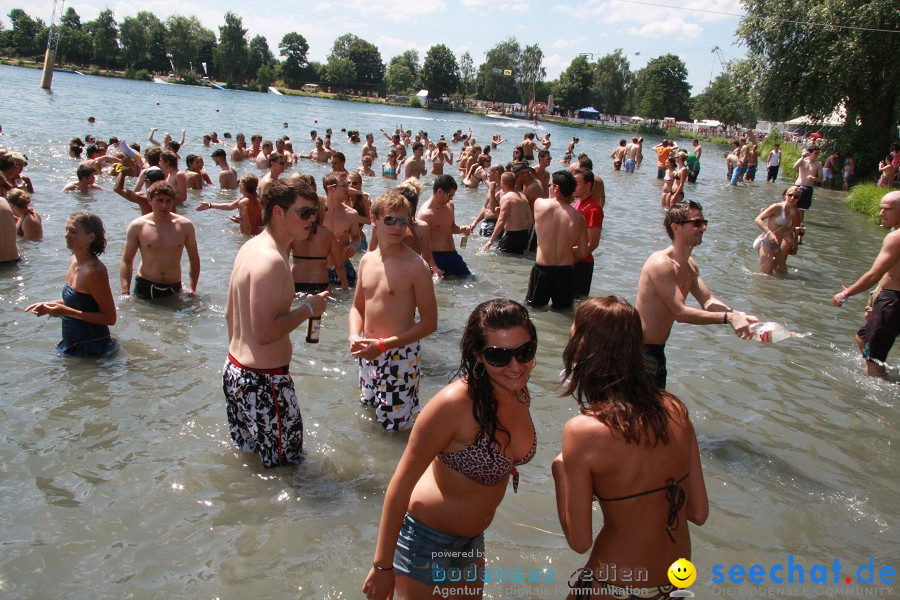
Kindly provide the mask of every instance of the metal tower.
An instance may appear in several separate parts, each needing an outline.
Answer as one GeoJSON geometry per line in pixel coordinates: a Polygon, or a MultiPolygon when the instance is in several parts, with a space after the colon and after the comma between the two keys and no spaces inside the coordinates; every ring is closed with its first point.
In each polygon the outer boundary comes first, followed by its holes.
{"type": "Polygon", "coordinates": [[[58,44],[60,36],[60,28],[57,21],[62,14],[64,4],[64,0],[54,0],[53,10],[50,23],[48,27],[48,39],[41,83],[41,88],[46,89],[51,89],[52,78],[58,44]]]}

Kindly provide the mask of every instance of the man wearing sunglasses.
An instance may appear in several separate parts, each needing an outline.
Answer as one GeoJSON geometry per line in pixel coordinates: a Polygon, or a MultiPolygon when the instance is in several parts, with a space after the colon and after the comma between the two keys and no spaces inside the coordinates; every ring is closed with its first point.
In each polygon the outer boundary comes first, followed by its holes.
{"type": "Polygon", "coordinates": [[[226,311],[229,339],[229,350],[223,373],[223,387],[231,438],[240,450],[259,454],[266,468],[300,462],[302,454],[303,426],[299,405],[288,369],[292,356],[290,333],[310,318],[321,316],[325,309],[328,292],[306,296],[298,306],[293,308],[294,282],[289,266],[288,252],[294,239],[308,239],[314,222],[316,195],[314,189],[302,182],[285,183],[277,180],[270,185],[263,200],[265,229],[243,245],[236,256],[229,286],[226,311]]]}
{"type": "Polygon", "coordinates": [[[850,296],[866,290],[879,282],[881,290],[874,299],[865,324],[856,334],[856,339],[867,365],[867,371],[870,376],[886,378],[885,360],[900,330],[900,190],[885,194],[880,203],[880,214],[882,221],[882,226],[891,229],[884,241],[882,247],[871,268],[854,283],[832,297],[834,306],[841,307],[850,296]]]}
{"type": "Polygon", "coordinates": [[[645,263],[640,274],[636,307],[641,317],[647,370],[660,388],[665,388],[667,371],[664,347],[675,321],[693,324],[730,324],[736,335],[744,339],[751,339],[750,325],[757,322],[757,318],[734,310],[714,296],[699,275],[699,269],[691,254],[694,247],[701,244],[707,221],[703,218],[702,207],[698,202],[677,203],[665,213],[664,226],[672,242],[670,247],[652,254],[645,263]],[[690,293],[702,307],[694,308],[686,305],[686,298],[690,293]]]}

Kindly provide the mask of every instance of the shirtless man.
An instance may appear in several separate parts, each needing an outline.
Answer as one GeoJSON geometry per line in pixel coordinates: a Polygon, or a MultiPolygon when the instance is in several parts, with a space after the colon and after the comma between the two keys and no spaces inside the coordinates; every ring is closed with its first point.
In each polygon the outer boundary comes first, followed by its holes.
{"type": "MultiPolygon", "coordinates": [[[[346,172],[327,173],[322,180],[326,195],[326,213],[323,222],[324,226],[334,233],[342,249],[343,264],[349,286],[355,286],[357,278],[357,273],[350,259],[356,254],[362,240],[359,213],[348,205],[350,197],[349,190],[349,185],[346,172]]],[[[341,283],[333,264],[329,268],[329,281],[333,286],[341,283]]]]}
{"type": "Polygon", "coordinates": [[[536,148],[535,135],[532,131],[525,134],[524,138],[521,144],[524,160],[529,161],[534,161],[534,152],[536,148]]]}
{"type": "Polygon", "coordinates": [[[510,172],[503,172],[500,180],[502,193],[500,200],[497,223],[488,241],[484,245],[482,250],[486,252],[499,237],[498,251],[523,255],[527,248],[533,223],[533,218],[530,204],[523,194],[515,189],[516,176],[510,172]]]}
{"type": "Polygon", "coordinates": [[[289,249],[294,238],[308,239],[317,209],[312,207],[317,195],[309,186],[300,182],[289,184],[278,181],[270,186],[265,197],[264,230],[241,247],[236,256],[229,286],[226,314],[230,347],[222,376],[231,439],[241,451],[257,453],[266,468],[298,463],[302,458],[303,426],[299,405],[288,369],[292,359],[292,344],[289,334],[309,319],[321,316],[325,309],[328,292],[306,296],[300,305],[292,309],[294,283],[289,264],[289,249]]]}
{"type": "Polygon", "coordinates": [[[528,200],[532,208],[537,199],[545,197],[543,188],[535,176],[536,170],[523,163],[515,163],[511,171],[516,177],[517,190],[522,192],[528,200]]]}
{"type": "Polygon", "coordinates": [[[538,151],[538,163],[533,174],[540,184],[542,191],[542,196],[546,197],[549,193],[550,172],[547,170],[552,160],[552,158],[549,151],[545,149],[538,151]]]}
{"type": "Polygon", "coordinates": [[[262,144],[260,152],[256,155],[255,159],[256,165],[258,169],[265,169],[270,166],[269,155],[273,153],[274,149],[274,145],[272,141],[266,139],[262,144]]]}
{"type": "MultiPolygon", "coordinates": [[[[137,204],[143,216],[152,213],[152,208],[147,198],[146,194],[129,190],[125,187],[126,171],[118,172],[114,188],[114,192],[131,202],[137,204]]],[[[152,184],[165,179],[165,174],[158,166],[149,168],[144,171],[144,179],[149,187],[152,184]]]]}
{"type": "Polygon", "coordinates": [[[420,206],[416,218],[427,225],[431,236],[432,252],[436,264],[446,276],[467,277],[472,275],[461,256],[457,253],[453,237],[454,234],[470,235],[472,226],[458,226],[455,222],[455,207],[453,199],[458,187],[456,182],[452,176],[445,174],[437,177],[434,182],[432,196],[420,206]]]}
{"type": "Polygon", "coordinates": [[[183,204],[187,198],[187,191],[188,187],[186,174],[178,168],[178,157],[176,153],[169,150],[162,152],[160,159],[160,167],[166,176],[166,180],[175,191],[175,195],[174,200],[176,204],[183,204]]]}
{"type": "Polygon", "coordinates": [[[258,187],[260,198],[264,197],[265,192],[267,188],[272,182],[277,181],[284,172],[286,168],[286,160],[283,155],[276,152],[271,152],[268,156],[269,171],[260,179],[258,187]]]}
{"type": "Polygon", "coordinates": [[[82,164],[76,170],[77,181],[68,184],[61,190],[64,192],[78,191],[84,193],[94,190],[100,190],[104,189],[95,183],[96,171],[93,167],[82,164]]]}
{"type": "Polygon", "coordinates": [[[638,138],[633,136],[632,142],[626,145],[624,161],[625,171],[631,173],[635,171],[636,162],[639,148],[638,143],[638,138]]]}
{"type": "Polygon", "coordinates": [[[419,178],[424,177],[428,171],[423,156],[424,150],[424,146],[421,142],[417,142],[412,145],[412,156],[408,157],[405,162],[404,175],[404,180],[412,177],[419,178]]]}
{"type": "Polygon", "coordinates": [[[431,271],[427,262],[404,242],[412,221],[412,208],[404,196],[394,190],[377,199],[372,208],[371,222],[378,232],[378,247],[362,256],[359,266],[359,278],[349,316],[349,337],[351,354],[358,359],[361,386],[360,401],[365,405],[375,407],[375,420],[385,429],[398,431],[412,428],[419,409],[418,393],[419,389],[420,339],[434,332],[437,326],[437,308],[431,271]]]}
{"type": "Polygon", "coordinates": [[[617,148],[612,152],[610,156],[613,160],[614,170],[619,171],[623,163],[626,152],[627,143],[625,139],[621,139],[617,148]]]}
{"type": "Polygon", "coordinates": [[[243,133],[237,133],[235,140],[235,145],[231,151],[231,160],[234,162],[241,162],[247,158],[247,149],[245,137],[243,133]]]}
{"type": "Polygon", "coordinates": [[[833,296],[832,303],[839,308],[850,296],[864,291],[878,283],[881,290],[874,300],[871,311],[863,327],[858,330],[856,339],[863,357],[866,361],[868,375],[885,378],[886,374],[885,364],[888,353],[900,331],[900,191],[895,191],[885,194],[880,203],[880,216],[882,220],[882,226],[891,230],[883,241],[882,247],[871,268],[854,283],[833,296]]]}
{"type": "Polygon", "coordinates": [[[798,204],[798,208],[801,212],[801,221],[805,214],[806,210],[810,209],[813,199],[813,187],[816,182],[822,180],[822,165],[818,160],[820,151],[817,147],[808,148],[794,164],[793,168],[797,170],[798,175],[795,184],[801,188],[801,198],[798,204]]]}
{"type": "Polygon", "coordinates": [[[361,160],[367,156],[371,156],[373,163],[378,157],[377,149],[374,144],[374,137],[372,133],[368,133],[365,137],[366,141],[362,149],[361,156],[361,160]]]}
{"type": "Polygon", "coordinates": [[[500,202],[501,188],[501,177],[504,172],[503,166],[499,165],[492,165],[488,172],[489,179],[488,190],[483,206],[470,227],[474,231],[481,224],[478,230],[479,234],[484,237],[491,237],[496,225],[497,221],[500,202]]]}
{"type": "Polygon", "coordinates": [[[212,185],[211,177],[203,170],[204,162],[201,156],[189,154],[186,159],[187,170],[185,172],[187,183],[189,189],[201,190],[208,185],[212,185]]]}
{"type": "Polygon", "coordinates": [[[693,153],[699,161],[702,153],[702,148],[698,139],[692,140],[693,153]]]}
{"type": "Polygon", "coordinates": [[[181,256],[187,250],[189,261],[189,294],[195,295],[201,267],[194,226],[187,218],[174,213],[175,190],[169,183],[161,181],[154,184],[148,188],[148,200],[153,211],[134,220],[127,227],[126,241],[120,267],[121,294],[128,296],[130,291],[134,259],[139,250],[141,254],[141,263],[135,278],[134,295],[142,299],[149,300],[171,296],[180,293],[182,286],[181,256]]]}
{"type": "Polygon", "coordinates": [[[235,169],[228,164],[225,150],[220,148],[212,152],[211,158],[220,169],[219,178],[219,188],[223,190],[233,189],[237,189],[237,173],[235,169]]]}
{"type": "Polygon", "coordinates": [[[17,238],[16,227],[16,218],[10,206],[5,198],[0,197],[0,268],[17,264],[20,260],[16,243],[17,238]]]}
{"type": "Polygon", "coordinates": [[[315,149],[310,151],[307,158],[315,161],[321,163],[329,162],[332,153],[324,148],[324,142],[322,138],[315,138],[315,149]]]}
{"type": "Polygon", "coordinates": [[[545,136],[544,138],[539,139],[539,140],[542,144],[543,151],[544,150],[549,150],[551,146],[550,135],[549,131],[545,136]]]}
{"type": "Polygon", "coordinates": [[[663,224],[673,244],[669,247],[653,253],[646,261],[640,273],[636,306],[641,318],[648,372],[659,387],[665,388],[667,371],[664,347],[675,321],[693,324],[730,324],[735,333],[744,340],[753,337],[749,326],[759,320],[755,317],[736,311],[713,296],[699,275],[699,269],[691,254],[694,248],[702,243],[702,237],[707,225],[699,202],[676,203],[666,214],[663,224]],[[699,309],[687,306],[685,301],[689,293],[701,304],[699,309]]]}
{"type": "Polygon", "coordinates": [[[262,140],[262,136],[259,134],[255,134],[251,136],[251,147],[246,150],[246,155],[248,159],[256,159],[256,158],[262,150],[261,146],[262,140]]]}
{"type": "Polygon", "coordinates": [[[345,155],[341,152],[335,152],[331,155],[330,162],[331,168],[334,173],[342,172],[346,172],[346,159],[345,155]]]}
{"type": "Polygon", "coordinates": [[[588,244],[587,229],[584,217],[571,205],[576,185],[575,177],[567,171],[556,171],[551,178],[551,197],[538,199],[534,204],[534,227],[537,238],[537,254],[531,271],[526,298],[528,306],[543,307],[551,301],[553,310],[565,310],[572,307],[574,295],[573,264],[586,256],[588,244]]]}

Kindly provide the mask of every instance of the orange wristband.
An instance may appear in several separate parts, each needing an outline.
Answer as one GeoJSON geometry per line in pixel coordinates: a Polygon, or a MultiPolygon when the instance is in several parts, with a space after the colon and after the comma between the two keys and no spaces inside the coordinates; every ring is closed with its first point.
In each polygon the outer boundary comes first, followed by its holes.
{"type": "Polygon", "coordinates": [[[382,353],[383,353],[387,352],[387,348],[385,343],[383,339],[379,337],[378,342],[378,346],[381,352],[382,353]]]}

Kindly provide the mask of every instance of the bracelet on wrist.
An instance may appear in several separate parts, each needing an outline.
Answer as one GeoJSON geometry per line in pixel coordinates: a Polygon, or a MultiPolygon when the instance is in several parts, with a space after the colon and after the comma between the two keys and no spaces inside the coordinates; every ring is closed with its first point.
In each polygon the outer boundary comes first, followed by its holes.
{"type": "Polygon", "coordinates": [[[379,350],[383,353],[387,352],[387,347],[385,341],[381,338],[378,339],[378,344],[379,350]]]}
{"type": "Polygon", "coordinates": [[[726,310],[724,316],[723,320],[723,324],[728,324],[729,322],[729,315],[733,315],[733,310],[726,310]]]}
{"type": "Polygon", "coordinates": [[[394,569],[393,564],[389,567],[383,567],[379,566],[373,561],[372,565],[374,566],[372,567],[379,571],[390,571],[394,569]]]}
{"type": "Polygon", "coordinates": [[[845,300],[846,300],[849,298],[849,294],[847,290],[845,288],[841,293],[842,298],[845,300]]]}
{"type": "Polygon", "coordinates": [[[312,318],[314,315],[313,309],[311,304],[307,298],[304,298],[302,305],[307,309],[309,313],[309,317],[312,318]]]}

